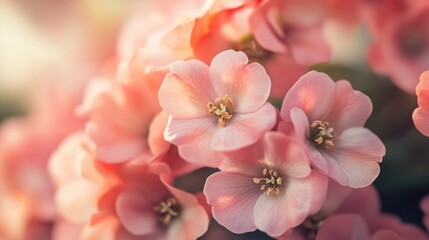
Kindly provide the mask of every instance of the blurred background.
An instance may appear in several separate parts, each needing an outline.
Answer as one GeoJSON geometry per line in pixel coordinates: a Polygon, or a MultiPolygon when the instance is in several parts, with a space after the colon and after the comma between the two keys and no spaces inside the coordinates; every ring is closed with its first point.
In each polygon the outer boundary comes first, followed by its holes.
{"type": "MultiPolygon", "coordinates": [[[[74,1],[60,0],[1,0],[0,5],[0,122],[15,116],[25,116],[32,104],[31,99],[35,87],[50,81],[82,81],[79,79],[89,79],[97,74],[102,66],[114,55],[118,33],[123,22],[137,1],[129,0],[78,0],[74,1]]],[[[416,97],[399,90],[388,78],[377,75],[370,70],[365,61],[365,48],[370,41],[366,29],[362,26],[352,30],[345,30],[333,24],[326,29],[328,37],[334,47],[334,56],[331,62],[311,67],[314,69],[328,73],[333,79],[348,79],[356,90],[360,90],[371,98],[374,107],[373,112],[366,126],[381,138],[387,149],[387,154],[381,164],[381,173],[375,183],[381,197],[383,210],[400,216],[403,221],[421,225],[422,214],[418,205],[421,198],[429,192],[429,138],[423,136],[415,129],[411,116],[417,106],[416,97]]],[[[210,171],[202,170],[179,180],[178,184],[185,185],[194,178],[208,175],[210,171]]],[[[262,235],[246,234],[243,238],[257,238],[262,235]]],[[[151,1],[143,1],[149,6],[151,1]]]]}

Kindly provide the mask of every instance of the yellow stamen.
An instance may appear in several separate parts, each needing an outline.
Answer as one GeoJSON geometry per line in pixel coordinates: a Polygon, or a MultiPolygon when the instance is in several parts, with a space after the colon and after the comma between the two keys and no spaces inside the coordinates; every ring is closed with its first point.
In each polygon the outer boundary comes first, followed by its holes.
{"type": "Polygon", "coordinates": [[[278,175],[277,171],[271,170],[264,168],[262,172],[263,177],[260,178],[256,177],[253,178],[253,182],[256,184],[260,184],[262,181],[263,185],[259,188],[263,191],[267,190],[266,191],[267,196],[278,195],[280,194],[280,190],[279,186],[283,185],[282,179],[283,178],[278,175]]]}
{"type": "Polygon", "coordinates": [[[172,197],[170,198],[169,198],[165,201],[161,201],[160,204],[154,207],[154,210],[162,214],[160,220],[163,224],[165,226],[169,225],[173,218],[178,216],[180,207],[176,199],[172,197]]]}
{"type": "Polygon", "coordinates": [[[334,147],[334,141],[333,143],[334,137],[333,132],[334,130],[329,124],[328,122],[323,122],[319,120],[316,120],[311,123],[310,128],[310,139],[319,145],[322,145],[328,148],[334,147]]]}
{"type": "Polygon", "coordinates": [[[232,111],[233,103],[231,98],[227,95],[226,95],[222,98],[215,98],[214,102],[210,102],[207,104],[207,108],[209,112],[209,114],[218,116],[218,122],[221,127],[225,127],[226,125],[226,120],[230,120],[232,117],[232,111]]]}

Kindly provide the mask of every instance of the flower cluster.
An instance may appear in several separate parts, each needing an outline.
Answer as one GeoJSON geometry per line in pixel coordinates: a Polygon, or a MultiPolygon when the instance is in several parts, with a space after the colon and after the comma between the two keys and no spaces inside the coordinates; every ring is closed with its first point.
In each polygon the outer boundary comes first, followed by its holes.
{"type": "MultiPolygon", "coordinates": [[[[429,69],[429,2],[414,0],[377,1],[303,0],[249,0],[223,1],[181,0],[177,2],[163,0],[154,2],[150,8],[134,6],[137,10],[123,23],[113,55],[95,76],[55,90],[53,95],[40,92],[43,97],[26,117],[4,121],[0,128],[0,238],[9,240],[30,239],[134,240],[141,239],[225,239],[229,236],[216,235],[214,221],[236,235],[256,231],[271,238],[291,240],[321,240],[344,239],[362,240],[429,239],[427,231],[381,211],[380,200],[372,184],[380,173],[380,164],[386,154],[386,148],[382,140],[365,125],[373,110],[372,100],[365,94],[355,89],[348,80],[335,80],[315,66],[332,60],[336,45],[327,36],[328,25],[334,23],[350,29],[364,23],[374,39],[368,49],[368,62],[375,72],[388,76],[404,91],[417,95],[419,105],[412,117],[418,130],[429,137],[429,72],[421,73],[429,69]]],[[[425,226],[429,228],[429,201],[427,197],[421,201],[425,226]]],[[[56,85],[50,84],[44,87],[51,91],[56,85]]]]}

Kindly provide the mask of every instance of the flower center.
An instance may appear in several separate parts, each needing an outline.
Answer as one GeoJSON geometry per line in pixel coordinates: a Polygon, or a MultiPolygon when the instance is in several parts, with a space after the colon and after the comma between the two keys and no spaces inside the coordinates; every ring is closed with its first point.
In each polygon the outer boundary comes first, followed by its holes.
{"type": "Polygon", "coordinates": [[[180,207],[180,206],[175,198],[171,197],[164,201],[161,201],[160,204],[155,206],[153,209],[161,214],[160,222],[161,221],[165,227],[166,226],[171,222],[173,218],[177,217],[179,215],[180,207]]]}
{"type": "Polygon", "coordinates": [[[319,120],[316,120],[311,123],[310,128],[310,137],[313,141],[319,145],[322,145],[328,148],[334,147],[334,141],[333,143],[334,138],[333,133],[334,129],[330,126],[328,122],[323,122],[319,120]]]}
{"type": "Polygon", "coordinates": [[[263,177],[260,178],[256,177],[253,178],[253,183],[258,184],[262,183],[262,184],[260,189],[264,191],[265,189],[268,196],[276,195],[280,195],[280,191],[279,186],[283,185],[282,184],[282,177],[279,176],[277,172],[273,170],[269,170],[265,168],[264,168],[262,172],[263,177]]]}
{"type": "Polygon", "coordinates": [[[317,213],[317,214],[307,217],[303,223],[301,225],[301,230],[303,234],[306,238],[308,240],[315,240],[320,227],[323,222],[326,218],[326,216],[325,215],[321,213],[317,213]]]}
{"type": "Polygon", "coordinates": [[[233,103],[231,98],[227,95],[226,95],[222,98],[215,98],[214,102],[210,102],[207,104],[207,108],[210,114],[215,116],[218,117],[218,122],[221,127],[225,127],[226,123],[226,120],[230,120],[232,117],[232,111],[233,103]]]}
{"type": "Polygon", "coordinates": [[[235,48],[236,50],[244,52],[248,57],[250,62],[262,62],[266,60],[272,56],[272,52],[270,52],[261,47],[252,36],[250,36],[245,38],[237,44],[235,48]]]}

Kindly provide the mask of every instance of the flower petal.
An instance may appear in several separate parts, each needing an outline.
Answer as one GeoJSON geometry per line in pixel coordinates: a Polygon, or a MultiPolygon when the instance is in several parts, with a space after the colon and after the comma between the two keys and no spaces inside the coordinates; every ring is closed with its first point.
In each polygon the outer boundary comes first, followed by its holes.
{"type": "Polygon", "coordinates": [[[327,218],[323,223],[319,229],[317,239],[320,240],[342,240],[346,239],[351,240],[357,240],[370,239],[370,235],[368,227],[364,221],[359,215],[355,214],[342,214],[340,215],[334,215],[327,218]]]}
{"type": "MultiPolygon", "coordinates": [[[[342,172],[346,174],[348,179],[348,183],[340,180],[336,179],[341,185],[347,185],[354,188],[358,188],[367,186],[373,182],[380,172],[379,162],[381,162],[382,158],[385,154],[385,147],[378,137],[366,128],[355,127],[345,130],[336,140],[336,146],[330,151],[325,151],[322,153],[325,158],[329,158],[328,164],[335,167],[338,167],[334,164],[338,164],[342,172]]],[[[330,172],[329,175],[333,177],[330,172]]]]}
{"type": "Polygon", "coordinates": [[[429,136],[429,111],[426,110],[422,108],[418,108],[413,112],[412,116],[415,126],[419,132],[426,136],[429,136]]]}
{"type": "Polygon", "coordinates": [[[213,217],[222,225],[232,232],[239,234],[256,230],[253,213],[255,203],[262,192],[257,185],[254,184],[251,177],[233,173],[219,172],[211,175],[207,178],[203,191],[208,203],[212,206],[213,217]]]}
{"type": "Polygon", "coordinates": [[[142,195],[136,192],[127,191],[119,194],[116,202],[116,208],[118,216],[124,227],[130,232],[136,235],[147,234],[154,232],[158,224],[158,217],[153,209],[152,205],[148,203],[142,195]]]}
{"type": "Polygon", "coordinates": [[[260,108],[267,100],[270,92],[271,85],[271,81],[264,68],[258,63],[254,63],[247,65],[248,59],[246,55],[242,52],[237,52],[233,50],[228,50],[218,54],[213,59],[210,68],[210,74],[213,86],[219,98],[227,94],[233,101],[233,111],[239,113],[246,113],[253,112],[260,108]]]}
{"type": "Polygon", "coordinates": [[[298,64],[306,66],[318,63],[328,61],[332,54],[332,52],[327,42],[323,32],[323,27],[317,25],[313,27],[299,27],[292,30],[286,36],[288,44],[291,53],[298,64]]]}
{"type": "Polygon", "coordinates": [[[327,190],[327,178],[317,172],[313,172],[308,178],[288,178],[286,188],[282,191],[281,191],[279,196],[269,196],[265,194],[261,195],[256,202],[254,214],[256,227],[261,230],[274,237],[282,235],[286,231],[302,223],[309,214],[319,210],[324,201],[327,190]]]}
{"type": "Polygon", "coordinates": [[[328,113],[333,103],[334,97],[333,93],[335,92],[335,85],[331,78],[326,74],[314,71],[310,71],[301,77],[292,87],[286,95],[283,101],[281,112],[282,119],[286,121],[290,121],[290,110],[295,107],[302,109],[305,113],[310,121],[321,119],[328,113]]]}
{"type": "Polygon", "coordinates": [[[229,151],[238,149],[253,144],[266,132],[272,129],[276,122],[276,109],[269,103],[265,103],[261,108],[254,112],[243,114],[236,114],[227,122],[225,127],[217,127],[214,133],[211,143],[210,148],[217,151],[229,151]]]}
{"type": "Polygon", "coordinates": [[[180,145],[178,148],[179,154],[184,160],[201,165],[209,167],[217,167],[221,161],[223,157],[221,153],[210,148],[211,143],[213,134],[211,129],[204,131],[200,132],[199,136],[194,138],[189,144],[180,145]],[[201,153],[204,153],[204,156],[202,158],[201,153]]]}
{"type": "Polygon", "coordinates": [[[371,101],[368,96],[364,95],[362,92],[353,90],[349,82],[344,80],[342,80],[335,83],[335,98],[334,103],[328,117],[325,121],[328,121],[334,129],[335,133],[341,133],[344,129],[352,127],[359,127],[363,126],[370,115],[372,111],[372,105],[371,101]]]}
{"type": "Polygon", "coordinates": [[[192,59],[187,61],[179,61],[175,62],[170,65],[170,73],[167,74],[160,88],[158,96],[160,104],[164,110],[174,117],[179,119],[184,118],[198,118],[208,116],[207,103],[212,102],[215,97],[212,85],[210,81],[209,70],[208,66],[199,60],[192,59]]]}
{"type": "Polygon", "coordinates": [[[285,173],[288,177],[301,178],[308,176],[311,172],[310,166],[306,149],[304,144],[279,132],[269,132],[263,136],[263,141],[262,139],[265,154],[264,158],[268,166],[274,166],[278,167],[278,171],[285,173]]]}
{"type": "Polygon", "coordinates": [[[250,25],[253,32],[255,38],[259,45],[261,45],[263,48],[273,52],[279,53],[283,53],[288,51],[284,43],[280,41],[280,40],[275,34],[268,20],[264,16],[265,12],[264,11],[264,5],[267,4],[262,3],[260,8],[257,9],[250,18],[250,25]]]}
{"type": "Polygon", "coordinates": [[[217,123],[216,119],[208,117],[209,118],[184,119],[178,119],[170,117],[164,132],[164,139],[174,144],[179,146],[189,144],[198,139],[202,138],[203,136],[210,137],[214,127],[217,127],[217,123]]]}

